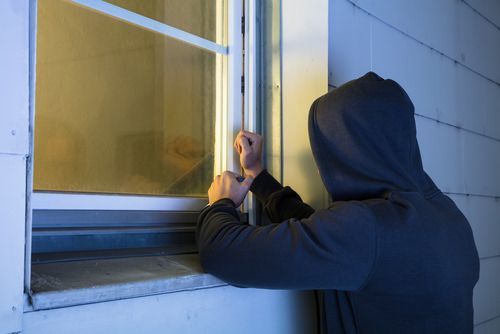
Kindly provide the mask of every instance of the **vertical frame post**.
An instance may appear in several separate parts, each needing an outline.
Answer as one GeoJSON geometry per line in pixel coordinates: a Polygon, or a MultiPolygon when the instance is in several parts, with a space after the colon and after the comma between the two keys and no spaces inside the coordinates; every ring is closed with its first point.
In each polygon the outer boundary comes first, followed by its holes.
{"type": "Polygon", "coordinates": [[[221,88],[221,92],[217,94],[216,136],[215,159],[214,174],[219,174],[226,170],[237,172],[239,168],[239,163],[238,158],[233,149],[233,142],[235,137],[241,126],[241,112],[242,96],[241,92],[242,62],[243,57],[242,50],[242,35],[239,28],[241,24],[241,19],[243,11],[242,0],[227,0],[228,26],[227,32],[228,50],[228,56],[217,55],[217,67],[223,69],[218,73],[217,85],[221,88]]]}

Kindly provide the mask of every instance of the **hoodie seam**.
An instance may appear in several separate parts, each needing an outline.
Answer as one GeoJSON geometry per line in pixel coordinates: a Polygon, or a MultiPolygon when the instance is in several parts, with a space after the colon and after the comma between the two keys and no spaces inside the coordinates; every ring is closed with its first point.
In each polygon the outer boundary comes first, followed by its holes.
{"type": "Polygon", "coordinates": [[[434,190],[426,194],[424,194],[424,198],[428,200],[432,199],[442,193],[441,190],[436,188],[437,189],[432,189],[434,190]]]}

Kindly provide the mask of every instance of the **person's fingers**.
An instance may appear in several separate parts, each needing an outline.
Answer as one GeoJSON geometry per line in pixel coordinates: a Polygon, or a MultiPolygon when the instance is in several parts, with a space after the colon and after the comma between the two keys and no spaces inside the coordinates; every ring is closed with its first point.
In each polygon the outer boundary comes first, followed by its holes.
{"type": "Polygon", "coordinates": [[[254,177],[249,176],[245,178],[241,183],[242,187],[243,187],[247,190],[250,189],[251,184],[252,184],[254,179],[252,178],[254,177]]]}
{"type": "Polygon", "coordinates": [[[238,152],[239,155],[241,153],[241,149],[238,142],[239,141],[237,137],[233,145],[234,149],[238,152]]]}
{"type": "Polygon", "coordinates": [[[260,136],[258,134],[250,131],[245,130],[241,130],[240,133],[245,136],[254,137],[260,136]]]}
{"type": "Polygon", "coordinates": [[[241,153],[247,153],[251,150],[250,145],[248,138],[244,137],[241,137],[239,142],[241,149],[241,153]]]}
{"type": "Polygon", "coordinates": [[[234,142],[234,148],[240,153],[241,153],[241,149],[239,145],[240,138],[244,135],[243,134],[241,130],[237,135],[234,142]]]}
{"type": "Polygon", "coordinates": [[[234,172],[228,170],[223,172],[223,175],[227,177],[236,178],[240,176],[240,175],[234,172]]]}
{"type": "Polygon", "coordinates": [[[261,137],[261,136],[255,133],[243,130],[242,132],[241,130],[242,135],[248,138],[253,142],[257,142],[260,141],[261,137]]]}
{"type": "Polygon", "coordinates": [[[245,131],[241,130],[242,131],[239,131],[235,139],[235,142],[238,142],[240,138],[245,137],[245,131]]]}
{"type": "Polygon", "coordinates": [[[241,138],[239,137],[244,136],[244,131],[242,130],[240,130],[236,136],[236,139],[241,138]]]}

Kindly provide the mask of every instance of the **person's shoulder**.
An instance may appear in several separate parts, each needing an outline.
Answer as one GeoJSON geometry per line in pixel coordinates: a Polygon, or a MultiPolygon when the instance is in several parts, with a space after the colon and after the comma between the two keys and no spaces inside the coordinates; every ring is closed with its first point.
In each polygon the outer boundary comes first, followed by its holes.
{"type": "Polygon", "coordinates": [[[340,243],[345,247],[362,247],[359,245],[364,245],[363,247],[373,248],[377,238],[378,228],[377,218],[370,206],[362,201],[347,201],[343,202],[336,202],[324,209],[317,210],[314,214],[310,216],[307,222],[310,229],[316,231],[316,235],[321,235],[321,239],[327,244],[336,245],[340,243]]]}

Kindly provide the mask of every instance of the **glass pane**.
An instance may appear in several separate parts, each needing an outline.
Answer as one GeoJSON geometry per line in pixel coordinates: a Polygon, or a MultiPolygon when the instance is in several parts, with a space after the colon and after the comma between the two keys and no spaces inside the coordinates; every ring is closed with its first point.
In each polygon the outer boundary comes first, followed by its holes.
{"type": "Polygon", "coordinates": [[[160,195],[205,196],[213,176],[215,127],[216,63],[216,55],[71,4],[61,0],[38,0],[38,13],[34,186],[35,190],[50,191],[160,195]]]}
{"type": "Polygon", "coordinates": [[[120,0],[105,0],[107,2],[144,16],[169,25],[215,42],[226,45],[226,27],[227,8],[225,1],[219,0],[120,0]],[[220,25],[219,31],[217,25],[220,25]]]}

